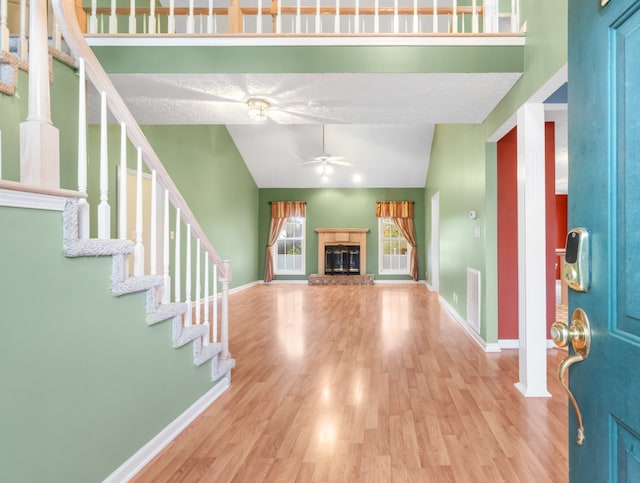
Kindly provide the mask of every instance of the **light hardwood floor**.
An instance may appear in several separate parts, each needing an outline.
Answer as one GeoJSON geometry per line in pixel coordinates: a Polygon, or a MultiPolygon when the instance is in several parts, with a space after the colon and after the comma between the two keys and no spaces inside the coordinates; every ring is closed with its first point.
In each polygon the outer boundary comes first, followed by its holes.
{"type": "Polygon", "coordinates": [[[567,399],[555,377],[557,363],[567,353],[550,349],[548,360],[549,388],[553,398],[524,398],[513,385],[518,379],[517,350],[493,354],[484,353],[438,303],[438,298],[423,285],[315,286],[291,285],[260,285],[230,296],[231,352],[238,362],[232,376],[232,387],[211,406],[136,477],[135,482],[297,482],[567,482],[567,399]]]}

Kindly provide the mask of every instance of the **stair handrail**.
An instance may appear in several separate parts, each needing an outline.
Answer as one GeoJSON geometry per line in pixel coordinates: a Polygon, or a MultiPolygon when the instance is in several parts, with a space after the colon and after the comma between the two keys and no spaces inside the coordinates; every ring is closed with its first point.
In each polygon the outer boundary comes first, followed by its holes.
{"type": "Polygon", "coordinates": [[[180,209],[182,221],[186,224],[190,224],[192,232],[201,240],[203,247],[217,267],[220,278],[227,281],[231,280],[230,265],[220,257],[201,227],[194,215],[132,114],[128,108],[95,55],[87,43],[80,29],[75,10],[74,0],[53,0],[53,8],[56,20],[65,40],[73,54],[84,59],[86,75],[100,92],[106,93],[111,113],[120,123],[125,123],[127,127],[127,135],[132,144],[141,148],[143,159],[149,168],[156,171],[158,180],[163,187],[168,191],[170,199],[175,207],[180,209]]]}

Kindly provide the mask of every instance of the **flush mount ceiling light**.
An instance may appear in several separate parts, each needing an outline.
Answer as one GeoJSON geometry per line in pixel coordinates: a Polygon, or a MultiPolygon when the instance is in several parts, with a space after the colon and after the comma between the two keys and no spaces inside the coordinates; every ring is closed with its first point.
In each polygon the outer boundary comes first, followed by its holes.
{"type": "Polygon", "coordinates": [[[268,112],[270,105],[266,100],[256,98],[252,98],[247,101],[248,110],[248,114],[250,119],[256,121],[265,121],[268,117],[268,112]]]}

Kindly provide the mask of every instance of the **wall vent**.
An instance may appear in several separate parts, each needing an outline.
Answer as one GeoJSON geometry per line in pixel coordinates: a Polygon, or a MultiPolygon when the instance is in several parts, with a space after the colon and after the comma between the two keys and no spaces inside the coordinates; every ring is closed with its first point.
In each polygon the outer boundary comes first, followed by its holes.
{"type": "Polygon", "coordinates": [[[481,307],[481,271],[467,267],[467,322],[472,329],[479,333],[480,331],[481,307]]]}

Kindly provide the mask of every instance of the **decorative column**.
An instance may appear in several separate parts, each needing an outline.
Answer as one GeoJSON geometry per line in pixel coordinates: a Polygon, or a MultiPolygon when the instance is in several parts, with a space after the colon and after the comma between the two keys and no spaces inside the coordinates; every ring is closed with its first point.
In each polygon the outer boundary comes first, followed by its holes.
{"type": "Polygon", "coordinates": [[[59,147],[59,130],[52,125],[50,111],[49,70],[48,53],[47,20],[47,9],[46,0],[32,0],[30,4],[29,21],[30,42],[29,47],[29,82],[28,119],[20,124],[20,150],[21,182],[29,184],[60,188],[59,147]]]}
{"type": "Polygon", "coordinates": [[[518,271],[519,365],[519,382],[515,385],[526,397],[550,397],[547,390],[546,327],[546,265],[540,261],[546,261],[545,168],[544,105],[535,103],[527,103],[517,111],[517,165],[518,203],[518,271]]]}

